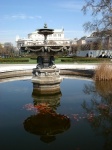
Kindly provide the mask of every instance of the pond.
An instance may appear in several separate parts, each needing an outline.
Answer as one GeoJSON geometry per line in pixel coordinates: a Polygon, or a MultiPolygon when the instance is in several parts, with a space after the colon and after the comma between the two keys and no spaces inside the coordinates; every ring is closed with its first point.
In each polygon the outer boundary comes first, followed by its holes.
{"type": "Polygon", "coordinates": [[[10,81],[11,82],[1,82],[0,85],[0,150],[18,150],[22,149],[31,150],[55,150],[59,149],[68,150],[108,150],[112,149],[112,82],[99,82],[95,83],[91,80],[80,79],[74,78],[64,78],[60,85],[60,93],[55,95],[45,96],[33,95],[33,86],[30,79],[10,81]]]}

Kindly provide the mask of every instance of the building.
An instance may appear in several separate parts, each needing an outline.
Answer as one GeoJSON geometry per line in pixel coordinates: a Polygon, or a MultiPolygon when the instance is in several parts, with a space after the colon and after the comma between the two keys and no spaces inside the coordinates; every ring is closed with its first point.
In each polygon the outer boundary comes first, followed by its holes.
{"type": "MultiPolygon", "coordinates": [[[[17,47],[19,50],[21,46],[31,46],[35,45],[33,46],[37,45],[36,46],[38,45],[42,45],[44,41],[44,36],[40,34],[38,34],[38,30],[35,31],[31,33],[29,33],[27,38],[21,38],[18,36],[16,37],[17,47]]],[[[64,34],[64,30],[63,28],[61,29],[54,29],[54,33],[50,35],[47,36],[47,44],[50,45],[64,45],[62,46],[70,45],[70,40],[65,38],[64,34]]]]}
{"type": "Polygon", "coordinates": [[[88,37],[82,38],[77,41],[78,45],[77,43],[78,49],[80,51],[77,51],[77,56],[81,56],[86,57],[84,56],[94,57],[98,57],[104,55],[106,56],[104,57],[111,57],[112,55],[112,30],[107,30],[105,31],[98,32],[94,32],[88,37]]]}
{"type": "Polygon", "coordinates": [[[112,30],[105,30],[107,31],[94,32],[88,37],[86,39],[86,44],[91,44],[92,45],[91,49],[95,50],[99,49],[108,50],[112,50],[112,30]]]}

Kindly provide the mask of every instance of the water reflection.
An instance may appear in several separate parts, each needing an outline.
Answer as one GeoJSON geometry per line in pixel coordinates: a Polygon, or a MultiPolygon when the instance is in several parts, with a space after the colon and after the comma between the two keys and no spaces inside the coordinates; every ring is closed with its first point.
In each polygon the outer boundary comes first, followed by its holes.
{"type": "Polygon", "coordinates": [[[56,139],[56,135],[64,132],[70,128],[70,120],[67,116],[60,114],[56,113],[56,110],[57,108],[60,104],[61,93],[60,93],[53,95],[35,95],[32,93],[34,107],[37,111],[36,115],[32,115],[25,120],[24,123],[24,127],[26,131],[36,135],[38,135],[40,136],[40,140],[46,143],[48,143],[54,141],[56,139]]]}
{"type": "Polygon", "coordinates": [[[101,81],[93,83],[87,85],[87,83],[84,88],[84,93],[92,96],[90,103],[86,101],[83,102],[82,106],[84,110],[85,110],[88,115],[88,118],[87,118],[90,124],[93,129],[97,134],[98,135],[103,136],[105,139],[104,149],[107,150],[108,150],[112,149],[112,82],[104,81],[101,81]]]}

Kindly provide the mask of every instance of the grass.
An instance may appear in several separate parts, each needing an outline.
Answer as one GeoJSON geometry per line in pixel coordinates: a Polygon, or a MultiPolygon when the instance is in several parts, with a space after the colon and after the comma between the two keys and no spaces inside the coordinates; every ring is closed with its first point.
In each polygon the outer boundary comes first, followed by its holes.
{"type": "Polygon", "coordinates": [[[101,81],[112,80],[112,65],[106,62],[103,63],[99,65],[98,66],[95,70],[94,79],[94,80],[98,81],[97,80],[101,81]]]}

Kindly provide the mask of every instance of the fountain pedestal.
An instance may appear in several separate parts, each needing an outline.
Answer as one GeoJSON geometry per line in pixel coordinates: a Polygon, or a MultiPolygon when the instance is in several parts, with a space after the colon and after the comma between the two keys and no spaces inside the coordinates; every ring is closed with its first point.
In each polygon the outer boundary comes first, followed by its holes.
{"type": "Polygon", "coordinates": [[[34,93],[43,94],[53,94],[60,93],[60,83],[62,80],[62,79],[59,74],[59,69],[55,68],[56,69],[48,68],[45,68],[41,69],[35,69],[36,73],[32,78],[33,87],[33,91],[34,93]]]}

